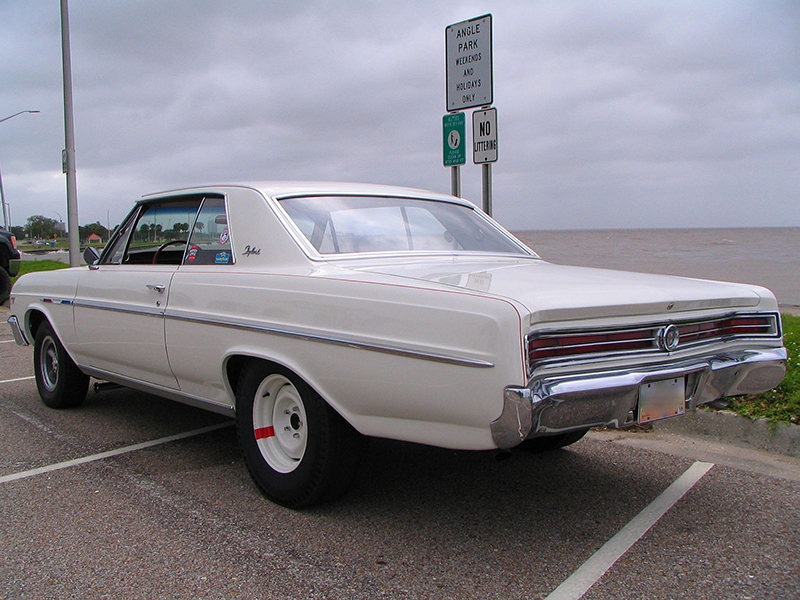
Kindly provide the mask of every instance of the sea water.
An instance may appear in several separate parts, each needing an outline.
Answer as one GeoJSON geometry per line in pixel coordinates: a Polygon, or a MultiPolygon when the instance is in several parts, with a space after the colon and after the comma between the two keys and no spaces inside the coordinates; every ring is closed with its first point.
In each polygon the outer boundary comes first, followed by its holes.
{"type": "Polygon", "coordinates": [[[800,228],[737,228],[733,229],[672,229],[539,231],[514,232],[516,236],[546,260],[555,263],[674,275],[755,284],[766,287],[774,293],[782,307],[800,309],[800,228]]]}

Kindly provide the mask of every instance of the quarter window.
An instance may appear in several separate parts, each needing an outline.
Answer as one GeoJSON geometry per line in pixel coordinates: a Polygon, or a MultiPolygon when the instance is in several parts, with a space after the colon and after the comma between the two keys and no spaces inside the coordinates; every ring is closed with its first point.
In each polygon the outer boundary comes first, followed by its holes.
{"type": "Polygon", "coordinates": [[[234,264],[234,261],[225,205],[225,199],[218,197],[211,197],[205,199],[192,228],[187,250],[184,256],[183,265],[234,264]]]}

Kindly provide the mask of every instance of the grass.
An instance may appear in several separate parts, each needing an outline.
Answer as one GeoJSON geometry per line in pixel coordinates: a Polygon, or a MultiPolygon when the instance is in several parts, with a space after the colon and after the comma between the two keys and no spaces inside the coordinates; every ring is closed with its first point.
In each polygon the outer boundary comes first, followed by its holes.
{"type": "Polygon", "coordinates": [[[59,261],[50,260],[30,261],[25,260],[20,263],[20,267],[18,275],[11,280],[12,284],[22,275],[30,272],[47,271],[69,267],[70,266],[59,261]]]}
{"type": "MultiPolygon", "coordinates": [[[[782,383],[775,389],[760,395],[731,399],[730,410],[753,419],[765,418],[772,422],[800,424],[800,317],[783,313],[782,317],[784,342],[789,354],[786,377],[782,383]]],[[[20,274],[36,271],[44,271],[69,267],[64,263],[50,260],[22,261],[20,268],[20,274]]]]}
{"type": "Polygon", "coordinates": [[[784,341],[789,357],[787,363],[786,377],[778,387],[763,394],[731,399],[730,409],[738,414],[752,418],[765,418],[774,423],[781,422],[787,423],[800,424],[800,316],[782,314],[784,341]]]}

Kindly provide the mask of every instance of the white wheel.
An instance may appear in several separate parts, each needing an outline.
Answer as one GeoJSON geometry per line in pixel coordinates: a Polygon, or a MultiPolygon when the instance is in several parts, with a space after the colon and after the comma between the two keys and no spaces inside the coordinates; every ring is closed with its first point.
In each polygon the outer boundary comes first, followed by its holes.
{"type": "Polygon", "coordinates": [[[256,391],[253,409],[253,428],[258,447],[265,461],[277,472],[288,473],[296,469],[305,454],[308,441],[308,432],[306,411],[300,394],[291,381],[281,374],[274,374],[265,378],[256,391]]]}
{"type": "Polygon", "coordinates": [[[255,482],[267,497],[287,507],[300,508],[331,500],[344,493],[353,477],[357,463],[361,439],[360,435],[305,382],[289,370],[265,361],[251,360],[244,368],[237,386],[236,420],[239,440],[248,469],[255,482]]]}

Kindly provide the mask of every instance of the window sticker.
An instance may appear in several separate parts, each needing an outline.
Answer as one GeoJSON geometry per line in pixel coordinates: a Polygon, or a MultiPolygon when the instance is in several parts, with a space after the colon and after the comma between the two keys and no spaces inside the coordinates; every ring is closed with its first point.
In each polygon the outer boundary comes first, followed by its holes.
{"type": "Polygon", "coordinates": [[[228,228],[226,228],[220,233],[219,238],[219,244],[222,245],[226,245],[229,240],[229,232],[228,228]]]}
{"type": "Polygon", "coordinates": [[[199,248],[200,247],[196,245],[192,245],[188,253],[188,261],[192,262],[196,260],[197,255],[199,248]]]}
{"type": "Polygon", "coordinates": [[[230,253],[223,251],[215,255],[215,264],[229,264],[231,256],[230,253]]]}

